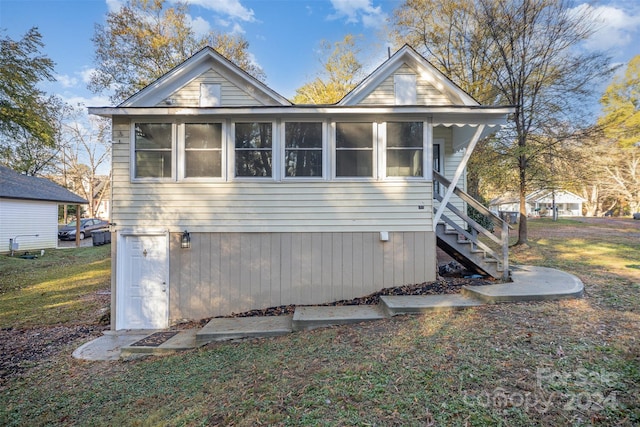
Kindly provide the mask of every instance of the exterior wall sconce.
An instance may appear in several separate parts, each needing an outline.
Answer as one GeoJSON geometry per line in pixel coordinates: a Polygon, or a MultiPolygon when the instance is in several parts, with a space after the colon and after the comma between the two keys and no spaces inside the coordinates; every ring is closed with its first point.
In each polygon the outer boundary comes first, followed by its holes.
{"type": "Polygon", "coordinates": [[[182,235],[181,242],[181,248],[184,249],[189,249],[191,246],[191,242],[190,235],[186,229],[182,235]]]}

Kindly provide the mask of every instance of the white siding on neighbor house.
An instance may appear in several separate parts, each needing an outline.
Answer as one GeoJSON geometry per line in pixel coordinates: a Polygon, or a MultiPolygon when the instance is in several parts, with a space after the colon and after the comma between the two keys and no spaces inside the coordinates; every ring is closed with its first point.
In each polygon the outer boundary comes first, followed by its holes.
{"type": "Polygon", "coordinates": [[[180,249],[180,233],[172,233],[170,237],[170,303],[169,314],[171,323],[185,319],[198,319],[290,304],[317,304],[365,296],[384,288],[436,280],[435,236],[433,232],[389,233],[389,241],[380,241],[380,233],[304,233],[191,233],[191,249],[180,249]]]}
{"type": "Polygon", "coordinates": [[[57,247],[58,213],[58,206],[56,202],[38,201],[11,199],[0,199],[0,252],[10,252],[9,240],[18,236],[19,251],[53,248],[57,247]],[[38,233],[38,237],[33,236],[38,233]]]}
{"type": "Polygon", "coordinates": [[[395,75],[410,74],[416,75],[416,101],[418,105],[452,105],[452,102],[430,82],[426,79],[424,75],[418,73],[406,64],[404,64],[393,74],[387,78],[374,90],[359,103],[362,105],[394,105],[396,100],[395,91],[395,75]]]}
{"type": "Polygon", "coordinates": [[[221,95],[220,106],[226,107],[233,106],[258,106],[263,104],[245,91],[227,80],[213,69],[209,70],[191,81],[173,93],[162,102],[161,101],[160,106],[169,105],[183,107],[200,107],[200,86],[202,83],[211,84],[221,84],[221,95]]]}

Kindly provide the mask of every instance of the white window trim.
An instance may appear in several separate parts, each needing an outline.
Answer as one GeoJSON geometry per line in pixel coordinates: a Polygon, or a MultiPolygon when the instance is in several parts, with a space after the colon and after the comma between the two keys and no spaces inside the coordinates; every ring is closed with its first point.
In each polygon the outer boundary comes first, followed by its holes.
{"type": "Polygon", "coordinates": [[[278,141],[278,150],[282,165],[279,180],[289,182],[298,181],[317,182],[329,180],[328,179],[330,169],[328,166],[330,156],[328,155],[329,151],[329,139],[328,135],[330,127],[326,119],[315,119],[311,118],[307,119],[297,119],[293,118],[291,119],[282,120],[279,124],[280,131],[279,134],[280,138],[278,141]],[[286,123],[322,123],[322,176],[310,177],[286,177],[286,171],[285,159],[286,151],[286,138],[285,127],[286,123]]]}
{"type": "Polygon", "coordinates": [[[223,182],[227,181],[227,147],[226,140],[228,136],[226,131],[227,123],[223,120],[212,121],[210,120],[199,120],[195,119],[186,120],[176,123],[177,131],[177,152],[181,155],[177,156],[178,180],[188,182],[223,182]],[[221,124],[221,177],[212,176],[206,177],[186,177],[186,142],[185,140],[186,132],[185,124],[221,124]]]}
{"type": "MultiPolygon", "coordinates": [[[[346,120],[332,121],[330,157],[331,159],[331,180],[341,182],[349,181],[366,182],[379,181],[379,153],[378,122],[374,120],[360,119],[353,119],[351,120],[346,120]],[[349,176],[337,176],[337,123],[370,123],[372,126],[372,175],[367,177],[349,176]]],[[[365,151],[363,148],[358,151],[365,151]]]]}
{"type": "Polygon", "coordinates": [[[174,119],[170,121],[156,118],[141,118],[137,120],[131,120],[129,125],[130,129],[130,182],[135,183],[140,183],[144,182],[148,183],[155,182],[177,182],[177,164],[176,141],[176,123],[174,119]],[[135,123],[146,123],[171,124],[171,177],[162,178],[146,177],[136,177],[137,172],[136,157],[136,146],[135,123]]]}
{"type": "Polygon", "coordinates": [[[279,147],[280,135],[280,120],[266,117],[258,120],[246,119],[233,120],[229,127],[228,139],[229,141],[228,146],[230,152],[228,156],[228,174],[229,180],[240,182],[279,182],[282,173],[281,168],[282,161],[278,154],[280,151],[279,147]],[[254,177],[236,176],[235,165],[235,154],[236,150],[235,143],[235,131],[236,123],[272,123],[272,145],[271,149],[272,153],[271,177],[254,177]]]}

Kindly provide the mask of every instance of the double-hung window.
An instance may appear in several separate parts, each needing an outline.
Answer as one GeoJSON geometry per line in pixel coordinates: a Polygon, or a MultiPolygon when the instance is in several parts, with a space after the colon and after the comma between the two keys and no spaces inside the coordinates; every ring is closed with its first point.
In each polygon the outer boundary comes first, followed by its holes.
{"type": "Polygon", "coordinates": [[[336,124],[336,177],[373,177],[374,172],[373,165],[374,160],[373,139],[373,127],[372,123],[362,122],[340,122],[336,124]]]}
{"type": "Polygon", "coordinates": [[[284,127],[285,129],[285,177],[322,177],[323,173],[323,139],[322,130],[323,126],[321,122],[287,122],[284,127]]]}
{"type": "Polygon", "coordinates": [[[153,178],[160,179],[173,178],[173,125],[170,123],[135,123],[134,126],[135,178],[153,178]]]}
{"type": "Polygon", "coordinates": [[[388,122],[386,125],[387,130],[386,147],[386,175],[390,177],[423,177],[423,122],[388,122]]]}
{"type": "Polygon", "coordinates": [[[222,177],[222,123],[187,123],[184,125],[185,139],[184,150],[185,172],[185,178],[206,177],[222,177]]]}
{"type": "Polygon", "coordinates": [[[235,123],[235,176],[240,177],[272,177],[272,167],[273,127],[271,122],[251,122],[249,123],[235,123]]]}

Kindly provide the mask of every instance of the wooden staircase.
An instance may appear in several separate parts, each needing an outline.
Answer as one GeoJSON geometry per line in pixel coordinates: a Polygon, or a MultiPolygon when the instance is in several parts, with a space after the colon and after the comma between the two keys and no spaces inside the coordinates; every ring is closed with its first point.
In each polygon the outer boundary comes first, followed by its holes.
{"type": "MultiPolygon", "coordinates": [[[[512,227],[462,190],[455,186],[453,193],[465,202],[490,219],[494,230],[488,230],[450,203],[447,204],[435,228],[437,242],[437,246],[469,270],[506,281],[510,281],[509,261],[508,257],[509,231],[512,227]]],[[[436,171],[433,171],[434,181],[447,188],[451,185],[450,181],[436,171]]],[[[443,199],[441,195],[434,192],[434,199],[441,203],[443,199]]],[[[435,214],[440,206],[434,206],[435,214]]]]}

